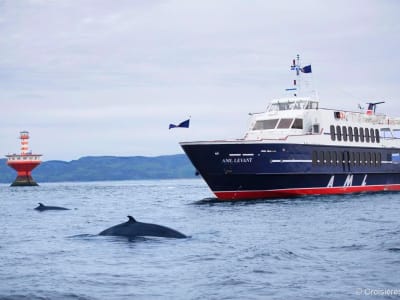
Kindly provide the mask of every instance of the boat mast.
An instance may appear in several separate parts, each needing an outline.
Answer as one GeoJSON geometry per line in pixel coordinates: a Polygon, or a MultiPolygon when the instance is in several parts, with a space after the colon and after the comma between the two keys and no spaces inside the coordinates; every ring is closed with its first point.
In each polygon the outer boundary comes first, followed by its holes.
{"type": "MultiPolygon", "coordinates": [[[[293,80],[293,87],[291,88],[286,89],[286,91],[288,91],[293,92],[293,96],[296,97],[301,93],[303,93],[303,84],[302,80],[301,73],[306,73],[304,74],[312,73],[312,70],[311,65],[308,65],[303,67],[301,66],[300,57],[298,53],[296,57],[292,62],[291,69],[291,70],[295,71],[296,75],[293,80]]],[[[318,99],[317,91],[311,88],[310,89],[309,93],[313,94],[314,98],[318,99]]],[[[306,81],[306,86],[310,87],[311,85],[311,81],[306,81]]]]}

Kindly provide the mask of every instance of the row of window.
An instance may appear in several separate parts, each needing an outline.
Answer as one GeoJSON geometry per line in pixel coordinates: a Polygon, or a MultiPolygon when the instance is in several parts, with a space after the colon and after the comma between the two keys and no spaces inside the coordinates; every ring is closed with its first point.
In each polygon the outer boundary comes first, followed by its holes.
{"type": "Polygon", "coordinates": [[[346,151],[342,152],[332,151],[313,151],[312,156],[312,161],[313,165],[330,165],[335,166],[340,165],[363,166],[374,166],[379,167],[382,163],[382,156],[380,152],[352,152],[346,151]]]}
{"type": "Polygon", "coordinates": [[[273,129],[277,128],[278,129],[290,129],[288,128],[297,129],[303,129],[303,119],[295,118],[297,119],[289,118],[283,118],[281,119],[274,119],[260,120],[256,121],[255,126],[254,124],[253,130],[258,130],[273,129]]]}
{"type": "Polygon", "coordinates": [[[350,127],[342,126],[336,125],[338,126],[331,125],[330,130],[331,140],[333,141],[337,140],[338,141],[349,141],[373,143],[380,143],[380,137],[378,129],[357,127],[350,127]]]}

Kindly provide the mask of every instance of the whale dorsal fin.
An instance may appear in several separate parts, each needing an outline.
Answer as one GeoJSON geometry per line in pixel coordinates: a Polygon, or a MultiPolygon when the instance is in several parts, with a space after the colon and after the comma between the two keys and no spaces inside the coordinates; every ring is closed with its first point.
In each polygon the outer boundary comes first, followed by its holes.
{"type": "Polygon", "coordinates": [[[129,215],[127,216],[129,220],[127,221],[130,222],[138,222],[131,216],[129,215]]]}
{"type": "Polygon", "coordinates": [[[42,203],[38,203],[40,207],[43,207],[44,205],[42,203]]]}

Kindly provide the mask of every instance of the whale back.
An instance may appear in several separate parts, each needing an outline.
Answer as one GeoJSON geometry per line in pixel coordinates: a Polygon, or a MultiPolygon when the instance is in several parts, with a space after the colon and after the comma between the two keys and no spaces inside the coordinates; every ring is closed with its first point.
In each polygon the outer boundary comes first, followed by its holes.
{"type": "Polygon", "coordinates": [[[150,236],[156,237],[179,238],[186,238],[185,235],[175,230],[165,226],[155,224],[138,222],[132,217],[128,216],[129,220],[127,222],[116,225],[109,228],[99,233],[99,235],[114,236],[124,236],[130,238],[150,236]]]}
{"type": "Polygon", "coordinates": [[[40,205],[34,209],[40,211],[51,210],[70,210],[67,208],[55,206],[47,206],[41,203],[37,203],[40,205]]]}

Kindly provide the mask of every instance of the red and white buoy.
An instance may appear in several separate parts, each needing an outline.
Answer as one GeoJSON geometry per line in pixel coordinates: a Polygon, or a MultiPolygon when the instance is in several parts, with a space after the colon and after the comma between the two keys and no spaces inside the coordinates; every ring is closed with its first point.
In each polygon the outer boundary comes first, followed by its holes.
{"type": "Polygon", "coordinates": [[[36,186],[38,185],[33,179],[31,175],[31,171],[41,163],[41,158],[42,154],[33,154],[29,149],[29,131],[20,131],[21,149],[21,154],[12,154],[6,155],[7,159],[7,165],[17,171],[17,177],[11,186],[36,186]]]}

